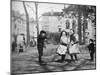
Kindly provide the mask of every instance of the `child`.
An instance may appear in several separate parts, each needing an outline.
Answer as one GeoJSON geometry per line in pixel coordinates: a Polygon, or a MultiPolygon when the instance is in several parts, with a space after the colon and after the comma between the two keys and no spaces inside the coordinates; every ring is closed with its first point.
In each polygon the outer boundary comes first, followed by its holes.
{"type": "Polygon", "coordinates": [[[67,50],[67,49],[69,42],[70,42],[68,33],[66,31],[62,31],[61,33],[60,40],[60,45],[58,47],[57,52],[61,57],[61,61],[62,63],[65,59],[65,57],[67,50]]]}
{"type": "Polygon", "coordinates": [[[19,53],[22,52],[23,52],[23,46],[21,45],[20,44],[19,53]]]}
{"type": "Polygon", "coordinates": [[[80,54],[78,42],[78,38],[77,34],[75,34],[73,30],[71,30],[70,41],[69,53],[72,61],[73,61],[75,57],[76,62],[78,60],[77,55],[79,52],[80,54]]]}
{"type": "Polygon", "coordinates": [[[40,64],[44,62],[42,60],[43,52],[44,42],[46,38],[46,32],[45,31],[41,31],[40,34],[37,39],[37,47],[39,55],[39,62],[40,64]]]}
{"type": "Polygon", "coordinates": [[[22,42],[19,46],[19,53],[22,53],[24,50],[22,42]]]}
{"type": "Polygon", "coordinates": [[[74,41],[71,41],[69,49],[69,53],[71,57],[72,62],[73,61],[75,57],[76,62],[78,60],[77,55],[78,54],[80,53],[78,43],[74,43],[74,41]]]}
{"type": "Polygon", "coordinates": [[[90,39],[89,42],[88,48],[89,50],[91,59],[89,60],[93,61],[94,59],[94,51],[95,53],[94,43],[93,39],[90,39]]]}

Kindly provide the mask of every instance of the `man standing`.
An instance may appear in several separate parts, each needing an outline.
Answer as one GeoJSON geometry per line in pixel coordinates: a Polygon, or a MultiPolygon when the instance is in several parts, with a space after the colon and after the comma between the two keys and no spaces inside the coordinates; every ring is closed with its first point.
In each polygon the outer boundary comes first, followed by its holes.
{"type": "Polygon", "coordinates": [[[39,60],[39,63],[42,64],[43,63],[42,59],[43,53],[43,47],[46,47],[44,46],[44,42],[46,39],[46,32],[45,31],[41,31],[37,39],[37,46],[39,57],[38,56],[39,60]]]}

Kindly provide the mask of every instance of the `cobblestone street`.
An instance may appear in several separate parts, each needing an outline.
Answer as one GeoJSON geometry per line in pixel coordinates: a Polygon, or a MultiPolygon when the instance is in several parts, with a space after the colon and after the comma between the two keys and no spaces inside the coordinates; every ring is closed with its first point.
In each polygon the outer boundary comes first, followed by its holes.
{"type": "Polygon", "coordinates": [[[54,45],[50,45],[52,44],[48,45],[46,49],[44,49],[44,53],[43,60],[47,63],[44,65],[39,65],[38,61],[38,57],[37,50],[34,46],[34,48],[32,47],[27,48],[23,53],[13,53],[12,56],[12,65],[11,70],[12,68],[12,73],[21,74],[28,74],[32,73],[47,72],[52,72],[63,71],[78,70],[83,70],[83,69],[85,70],[90,69],[94,69],[96,68],[95,61],[92,62],[88,60],[90,59],[90,58],[88,50],[86,50],[83,48],[80,49],[81,53],[79,54],[78,55],[78,61],[72,62],[71,63],[70,57],[67,53],[66,56],[66,58],[64,62],[63,63],[55,61],[58,59],[60,59],[60,56],[57,56],[56,53],[56,47],[58,46],[54,45]]]}

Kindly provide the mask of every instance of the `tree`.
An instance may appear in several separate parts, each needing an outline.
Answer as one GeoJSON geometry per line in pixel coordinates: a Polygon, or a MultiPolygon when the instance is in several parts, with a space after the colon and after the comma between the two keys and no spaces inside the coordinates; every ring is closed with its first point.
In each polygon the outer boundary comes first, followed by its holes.
{"type": "Polygon", "coordinates": [[[25,20],[22,18],[23,14],[20,14],[19,11],[11,10],[11,16],[13,24],[11,25],[14,25],[10,27],[14,27],[10,30],[12,30],[11,36],[14,38],[14,42],[17,43],[17,39],[18,33],[17,35],[18,29],[16,22],[18,19],[23,20],[21,21],[25,20]]]}
{"type": "Polygon", "coordinates": [[[83,15],[85,21],[88,17],[88,15],[94,13],[95,15],[96,10],[95,6],[91,6],[81,5],[71,5],[67,8],[65,8],[62,10],[66,13],[70,12],[71,11],[72,11],[76,14],[74,15],[78,14],[78,30],[79,38],[79,42],[80,44],[85,43],[85,24],[80,23],[82,22],[81,16],[82,17],[83,15]],[[83,43],[82,40],[82,34],[83,36],[83,43]],[[81,31],[83,31],[83,35],[82,32],[81,31]],[[82,28],[83,25],[83,30],[82,28]]]}
{"type": "Polygon", "coordinates": [[[26,16],[26,23],[27,27],[26,25],[27,29],[26,28],[27,36],[27,45],[26,45],[27,47],[30,43],[30,37],[29,24],[29,17],[28,12],[24,1],[23,4],[26,16]]]}
{"type": "MultiPolygon", "coordinates": [[[[79,27],[78,30],[79,28],[79,34],[80,38],[79,36],[80,44],[83,43],[83,45],[85,42],[85,31],[86,27],[85,29],[87,22],[86,24],[86,19],[90,17],[87,16],[94,13],[95,14],[96,14],[96,10],[95,6],[90,6],[82,5],[78,5],[78,12],[79,16],[78,19],[79,17],[78,22],[79,27]],[[83,22],[84,20],[84,23],[83,24],[81,23],[80,19],[81,21],[81,16],[85,17],[84,18],[83,22]],[[83,30],[83,42],[82,41],[81,35],[82,33],[81,34],[80,32],[83,30]],[[82,27],[81,26],[83,25],[83,29],[80,28],[82,27]]],[[[95,20],[95,22],[96,22],[96,21],[95,20]]]]}
{"type": "Polygon", "coordinates": [[[39,3],[35,2],[35,6],[36,12],[35,11],[36,16],[36,20],[37,28],[37,37],[39,34],[39,29],[38,18],[39,20],[38,15],[38,4],[39,3]]]}

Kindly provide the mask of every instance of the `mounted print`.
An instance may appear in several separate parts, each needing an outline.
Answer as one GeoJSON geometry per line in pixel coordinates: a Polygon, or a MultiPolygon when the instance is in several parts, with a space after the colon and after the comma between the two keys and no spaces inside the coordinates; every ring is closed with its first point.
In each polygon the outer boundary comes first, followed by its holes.
{"type": "Polygon", "coordinates": [[[74,71],[85,70],[95,70],[96,68],[96,6],[90,5],[79,5],[75,4],[59,3],[54,3],[33,1],[17,0],[11,0],[11,74],[14,75],[28,74],[41,73],[60,72],[74,71]]]}

